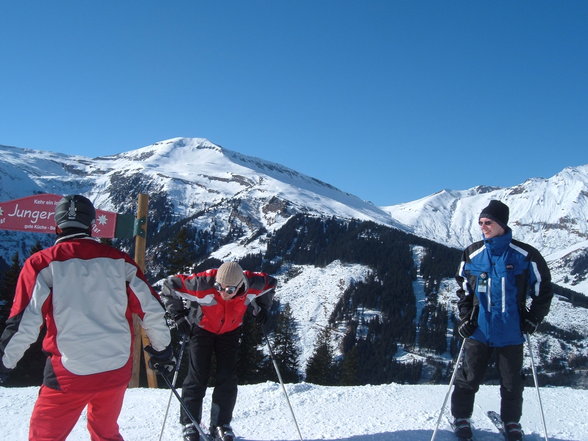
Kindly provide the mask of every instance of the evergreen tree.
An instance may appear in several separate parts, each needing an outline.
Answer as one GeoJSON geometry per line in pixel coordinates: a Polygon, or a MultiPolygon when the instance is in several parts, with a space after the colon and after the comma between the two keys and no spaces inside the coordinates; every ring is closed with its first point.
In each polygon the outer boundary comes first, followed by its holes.
{"type": "Polygon", "coordinates": [[[176,236],[171,239],[167,244],[165,254],[168,259],[168,274],[178,274],[190,272],[195,262],[194,261],[195,257],[194,248],[188,227],[184,226],[178,231],[176,236]]]}
{"type": "Polygon", "coordinates": [[[279,314],[276,321],[276,326],[273,335],[273,342],[272,347],[276,363],[278,364],[283,381],[289,383],[295,383],[300,381],[299,366],[300,350],[296,343],[297,339],[296,324],[289,304],[287,304],[279,314]]]}
{"type": "Polygon", "coordinates": [[[16,252],[12,257],[10,265],[2,278],[0,285],[0,333],[4,330],[6,321],[9,315],[9,312],[13,302],[18,277],[22,268],[18,252],[16,252]]]}
{"type": "Polygon", "coordinates": [[[425,306],[421,318],[419,341],[420,347],[432,350],[437,354],[441,354],[447,350],[447,342],[446,335],[448,319],[448,314],[447,310],[443,305],[430,303],[425,306]]]}
{"type": "Polygon", "coordinates": [[[341,363],[341,375],[339,383],[345,386],[349,386],[360,385],[359,376],[359,356],[357,346],[353,346],[350,351],[345,354],[341,363]]]}
{"type": "Polygon", "coordinates": [[[333,353],[329,343],[330,337],[330,331],[327,327],[318,337],[313,355],[309,359],[306,370],[306,381],[311,383],[323,385],[330,385],[334,383],[334,369],[333,353]]]}
{"type": "Polygon", "coordinates": [[[262,333],[259,326],[255,322],[252,315],[249,310],[244,317],[242,328],[242,334],[238,356],[238,368],[237,368],[239,384],[249,384],[258,383],[269,379],[265,368],[266,358],[260,347],[262,343],[262,333]]]}
{"type": "Polygon", "coordinates": [[[42,250],[44,248],[41,243],[41,242],[37,240],[35,244],[33,246],[30,251],[30,255],[32,255],[37,252],[42,250]]]}
{"type": "MultiPolygon", "coordinates": [[[[36,342],[27,350],[18,364],[18,368],[11,375],[9,381],[11,385],[18,386],[32,386],[41,384],[43,375],[43,369],[46,358],[42,351],[42,343],[45,333],[45,327],[43,327],[36,342]]],[[[11,263],[2,280],[0,287],[0,333],[4,330],[5,326],[13,300],[16,288],[18,277],[22,268],[18,253],[15,253],[11,259],[11,263]]],[[[42,248],[39,242],[32,248],[31,253],[38,251],[42,248]]]]}

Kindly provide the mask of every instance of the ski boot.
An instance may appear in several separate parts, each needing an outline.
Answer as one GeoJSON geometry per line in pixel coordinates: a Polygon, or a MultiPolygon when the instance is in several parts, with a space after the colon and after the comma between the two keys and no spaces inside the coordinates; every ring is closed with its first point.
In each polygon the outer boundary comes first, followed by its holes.
{"type": "Polygon", "coordinates": [[[194,425],[194,424],[190,423],[183,426],[182,431],[183,441],[199,441],[200,437],[199,431],[198,431],[194,425]]]}
{"type": "Polygon", "coordinates": [[[234,432],[229,424],[225,424],[220,426],[211,427],[211,431],[210,431],[213,441],[234,441],[236,438],[234,432]]]}
{"type": "Polygon", "coordinates": [[[469,418],[455,418],[452,424],[453,429],[456,436],[458,440],[471,440],[473,435],[471,426],[469,418]]]}
{"type": "Polygon", "coordinates": [[[505,431],[505,435],[508,441],[519,441],[523,440],[523,432],[520,423],[516,422],[503,422],[503,426],[505,431]]]}

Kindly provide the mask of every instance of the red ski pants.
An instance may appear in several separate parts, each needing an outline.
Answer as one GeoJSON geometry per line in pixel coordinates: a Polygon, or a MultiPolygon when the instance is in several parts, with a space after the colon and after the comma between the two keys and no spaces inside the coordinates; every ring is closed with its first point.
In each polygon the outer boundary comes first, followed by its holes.
{"type": "Polygon", "coordinates": [[[29,441],[64,441],[75,425],[83,410],[87,405],[87,425],[92,441],[123,441],[117,422],[122,406],[127,384],[123,386],[93,393],[69,392],[65,393],[61,391],[42,386],[31,416],[29,434],[29,441]]]}

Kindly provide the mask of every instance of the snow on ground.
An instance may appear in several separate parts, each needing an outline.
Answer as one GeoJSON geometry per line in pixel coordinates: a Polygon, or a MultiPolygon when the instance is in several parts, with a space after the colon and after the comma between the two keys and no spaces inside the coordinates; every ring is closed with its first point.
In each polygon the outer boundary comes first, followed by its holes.
{"type": "MultiPolygon", "coordinates": [[[[430,441],[447,389],[445,385],[404,385],[394,384],[353,387],[330,387],[302,383],[285,385],[304,440],[395,441],[430,441]]],[[[281,386],[277,383],[268,382],[255,385],[241,386],[234,415],[233,427],[237,435],[251,441],[295,441],[300,439],[281,386]]],[[[588,421],[586,409],[588,390],[565,388],[540,388],[550,441],[588,441],[588,421]]],[[[158,441],[170,390],[137,388],[127,390],[125,402],[119,421],[121,432],[126,441],[158,441]]],[[[38,389],[34,387],[22,388],[0,388],[0,414],[2,418],[0,440],[27,441],[28,422],[38,389]]],[[[486,410],[497,410],[499,406],[499,386],[482,386],[477,398],[473,417],[478,441],[502,441],[494,427],[484,415],[486,410]]],[[[521,422],[526,433],[526,441],[544,441],[543,430],[535,388],[530,387],[525,390],[525,408],[521,422]]],[[[181,441],[181,430],[178,422],[179,402],[173,397],[162,441],[181,441]]],[[[89,436],[85,427],[85,417],[83,414],[67,441],[89,441],[89,436]]],[[[454,441],[446,420],[443,417],[435,441],[454,441]]],[[[205,399],[206,410],[210,405],[210,390],[205,399]]]]}

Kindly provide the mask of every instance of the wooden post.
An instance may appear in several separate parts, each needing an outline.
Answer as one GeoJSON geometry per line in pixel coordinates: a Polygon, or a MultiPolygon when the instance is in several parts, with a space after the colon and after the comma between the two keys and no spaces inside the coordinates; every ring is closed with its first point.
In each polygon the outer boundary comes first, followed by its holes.
{"type": "MultiPolygon", "coordinates": [[[[148,208],[148,195],[139,193],[136,220],[138,226],[135,238],[135,253],[134,258],[140,269],[145,273],[145,258],[148,208]]],[[[141,325],[140,319],[134,314],[133,319],[134,330],[133,359],[133,371],[129,387],[139,387],[141,353],[144,346],[148,345],[149,341],[141,325]]],[[[148,387],[157,387],[157,380],[155,372],[148,367],[149,354],[143,352],[148,383],[148,387]]]]}

